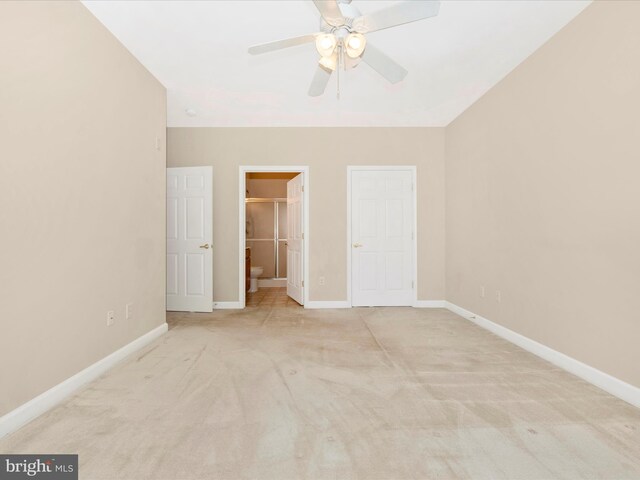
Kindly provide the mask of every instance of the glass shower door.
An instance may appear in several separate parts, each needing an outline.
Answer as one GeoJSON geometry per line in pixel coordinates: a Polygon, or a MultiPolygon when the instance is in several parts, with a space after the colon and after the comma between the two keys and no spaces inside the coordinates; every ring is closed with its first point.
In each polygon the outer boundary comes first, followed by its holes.
{"type": "Polygon", "coordinates": [[[260,278],[267,279],[286,279],[286,199],[266,198],[247,198],[246,203],[246,245],[251,248],[251,260],[252,266],[263,266],[263,273],[260,278]]]}

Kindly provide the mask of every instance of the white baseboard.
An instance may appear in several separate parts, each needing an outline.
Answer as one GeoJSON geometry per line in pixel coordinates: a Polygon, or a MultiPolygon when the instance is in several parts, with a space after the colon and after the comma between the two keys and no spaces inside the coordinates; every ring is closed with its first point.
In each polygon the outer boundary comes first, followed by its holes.
{"type": "Polygon", "coordinates": [[[287,280],[285,279],[258,279],[258,287],[261,288],[284,287],[288,286],[287,285],[287,280]]]}
{"type": "Polygon", "coordinates": [[[635,406],[640,408],[640,389],[619,379],[542,344],[449,302],[446,302],[446,308],[518,346],[581,378],[586,381],[619,398],[635,406]]]}
{"type": "Polygon", "coordinates": [[[413,307],[416,308],[446,308],[446,302],[443,300],[418,300],[414,302],[413,307]]]}
{"type": "Polygon", "coordinates": [[[231,302],[213,302],[213,309],[240,309],[244,308],[241,302],[237,301],[233,301],[231,302]]]}
{"type": "Polygon", "coordinates": [[[97,378],[125,358],[131,354],[147,345],[168,331],[168,325],[164,323],[76,374],[53,387],[0,418],[0,438],[15,431],[53,407],[80,388],[97,378]]]}
{"type": "MultiPolygon", "coordinates": [[[[352,308],[351,304],[347,301],[308,301],[305,307],[311,309],[335,309],[352,308]]],[[[417,308],[446,308],[446,302],[443,300],[418,300],[411,306],[417,308]]]]}
{"type": "Polygon", "coordinates": [[[307,301],[304,308],[313,309],[338,309],[351,308],[350,302],[346,301],[307,301]]]}
{"type": "MultiPolygon", "coordinates": [[[[346,301],[307,301],[304,308],[311,309],[339,309],[352,308],[350,302],[345,300],[346,301]]],[[[416,308],[446,308],[446,302],[443,300],[417,300],[412,306],[416,308]]],[[[242,309],[243,307],[241,303],[236,301],[230,302],[213,302],[213,309],[242,309]]]]}

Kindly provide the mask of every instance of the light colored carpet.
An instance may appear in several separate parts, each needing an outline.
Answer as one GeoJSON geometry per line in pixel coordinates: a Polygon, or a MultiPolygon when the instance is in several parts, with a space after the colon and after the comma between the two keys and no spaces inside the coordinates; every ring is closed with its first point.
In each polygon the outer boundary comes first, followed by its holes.
{"type": "Polygon", "coordinates": [[[170,332],[53,410],[0,442],[1,453],[79,453],[81,478],[86,479],[387,479],[547,479],[640,479],[640,411],[504,341],[447,311],[403,308],[379,308],[324,311],[275,306],[209,314],[170,314],[170,332]]]}

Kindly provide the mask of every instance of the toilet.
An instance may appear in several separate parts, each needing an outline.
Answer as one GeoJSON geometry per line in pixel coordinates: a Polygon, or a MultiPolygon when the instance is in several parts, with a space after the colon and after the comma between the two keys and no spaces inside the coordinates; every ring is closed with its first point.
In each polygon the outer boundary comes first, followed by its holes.
{"type": "Polygon", "coordinates": [[[249,293],[253,293],[258,291],[258,278],[262,275],[263,271],[263,267],[259,266],[254,266],[256,267],[251,267],[250,272],[250,286],[249,293]]]}

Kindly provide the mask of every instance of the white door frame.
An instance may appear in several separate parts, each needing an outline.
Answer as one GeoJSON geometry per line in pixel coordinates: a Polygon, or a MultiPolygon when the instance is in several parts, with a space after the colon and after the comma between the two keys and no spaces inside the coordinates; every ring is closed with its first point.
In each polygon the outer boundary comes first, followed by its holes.
{"type": "Polygon", "coordinates": [[[413,229],[414,233],[412,241],[413,257],[412,279],[413,283],[413,306],[417,306],[418,277],[417,279],[417,240],[418,236],[417,225],[417,170],[415,165],[401,166],[347,166],[347,301],[349,306],[353,308],[352,297],[352,211],[351,205],[352,186],[352,172],[357,171],[408,171],[412,174],[413,229]]]}
{"type": "Polygon", "coordinates": [[[245,264],[246,232],[246,212],[245,208],[246,186],[246,174],[258,172],[290,172],[303,174],[303,185],[304,189],[303,194],[303,232],[304,236],[303,243],[303,267],[304,271],[303,275],[304,281],[303,293],[304,305],[306,309],[309,301],[309,199],[309,166],[259,166],[241,165],[239,168],[239,190],[238,194],[239,220],[239,244],[240,248],[239,253],[239,300],[240,308],[245,308],[246,304],[245,279],[246,275],[245,264]]]}

